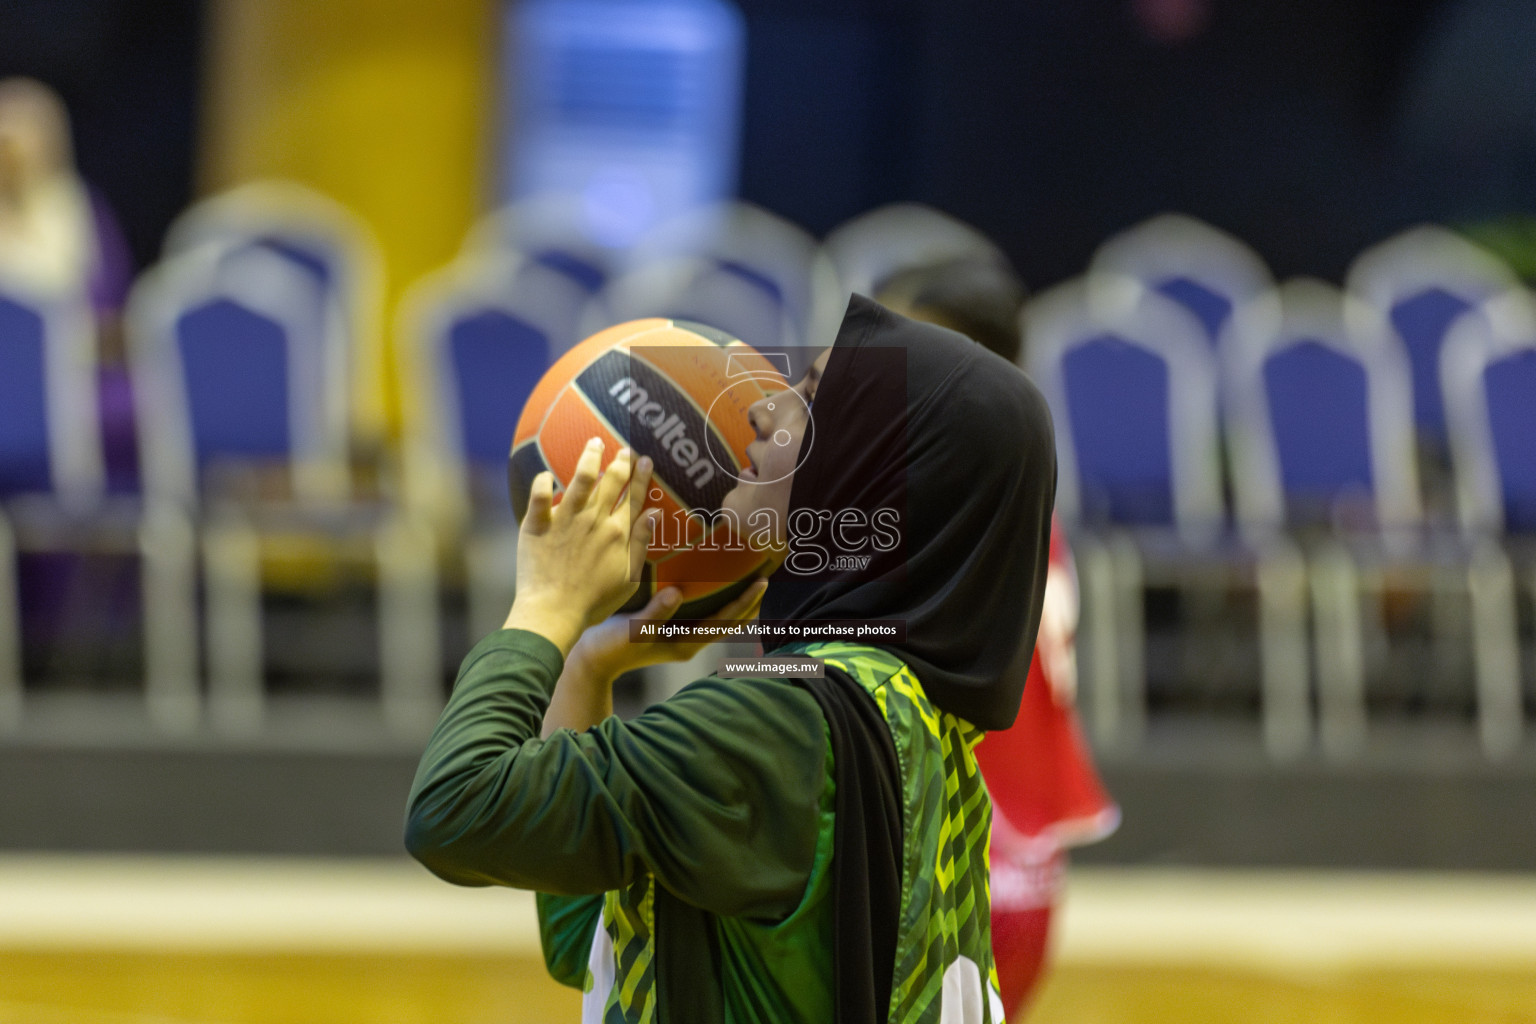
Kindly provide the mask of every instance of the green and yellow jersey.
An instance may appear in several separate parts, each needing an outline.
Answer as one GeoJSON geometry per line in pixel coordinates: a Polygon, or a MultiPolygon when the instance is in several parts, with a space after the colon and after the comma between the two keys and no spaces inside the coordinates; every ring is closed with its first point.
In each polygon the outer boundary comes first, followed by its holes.
{"type": "MultiPolygon", "coordinates": [[[[485,639],[469,654],[413,784],[406,844],[437,875],[463,885],[499,884],[537,890],[542,944],[552,977],[585,991],[583,1021],[605,1024],[783,1024],[831,1021],[834,1015],[833,873],[836,775],[826,721],[813,695],[792,680],[705,678],[627,723],[612,717],[587,731],[537,735],[562,665],[557,648],[536,634],[508,629],[485,639]]],[[[971,752],[981,733],[933,707],[908,667],[886,651],[847,644],[817,644],[784,649],[822,659],[871,695],[890,731],[901,771],[902,881],[889,1019],[896,1024],[996,1024],[1003,1019],[990,947],[986,856],[991,806],[971,752]]]]}

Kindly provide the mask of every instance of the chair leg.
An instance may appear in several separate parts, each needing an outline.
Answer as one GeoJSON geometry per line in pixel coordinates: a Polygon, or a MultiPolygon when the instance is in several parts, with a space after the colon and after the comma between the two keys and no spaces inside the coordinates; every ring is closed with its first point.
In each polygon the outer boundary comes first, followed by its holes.
{"type": "Polygon", "coordinates": [[[398,734],[415,736],[429,729],[441,709],[441,646],[435,533],[425,526],[398,516],[381,526],[375,536],[375,553],[378,567],[381,686],[384,716],[388,726],[398,734]]]}
{"type": "Polygon", "coordinates": [[[203,545],[206,599],[210,715],[215,728],[232,733],[248,733],[260,728],[264,713],[260,547],[258,534],[247,524],[232,519],[210,525],[204,530],[203,545]]]}
{"type": "Polygon", "coordinates": [[[1341,544],[1329,543],[1315,551],[1310,568],[1310,586],[1313,605],[1313,627],[1316,640],[1320,739],[1325,754],[1344,759],[1358,753],[1365,743],[1366,719],[1359,582],[1357,569],[1351,553],[1341,544]]]}
{"type": "Polygon", "coordinates": [[[1084,640],[1081,679],[1087,684],[1089,717],[1093,734],[1101,746],[1112,747],[1118,743],[1121,733],[1121,714],[1119,684],[1119,657],[1117,635],[1114,564],[1105,547],[1095,538],[1086,535],[1074,540],[1074,553],[1082,594],[1081,622],[1078,635],[1084,640]]]}
{"type": "Polygon", "coordinates": [[[1482,540],[1473,547],[1468,569],[1468,583],[1471,601],[1479,734],[1484,753],[1492,760],[1507,757],[1520,746],[1523,728],[1515,575],[1509,558],[1495,540],[1482,540]]]}
{"type": "Polygon", "coordinates": [[[1147,684],[1145,666],[1144,566],[1140,550],[1133,539],[1125,534],[1116,534],[1110,539],[1109,548],[1113,563],[1117,634],[1117,658],[1121,743],[1131,747],[1139,745],[1145,730],[1147,714],[1147,684]]]}
{"type": "Polygon", "coordinates": [[[472,535],[466,544],[465,561],[468,590],[468,616],[473,641],[502,628],[515,595],[517,532],[514,527],[490,533],[472,535]]]}
{"type": "Polygon", "coordinates": [[[23,683],[21,631],[18,591],[17,557],[14,534],[4,513],[0,511],[0,733],[12,733],[19,730],[23,711],[23,683]]]}
{"type": "Polygon", "coordinates": [[[145,648],[145,689],[148,715],[153,725],[166,732],[183,733],[196,729],[200,715],[196,589],[196,545],[193,527],[183,512],[167,505],[147,509],[139,533],[145,648]]]}
{"type": "Polygon", "coordinates": [[[1289,759],[1304,753],[1311,741],[1311,712],[1308,688],[1308,652],[1306,632],[1306,567],[1300,552],[1288,538],[1277,538],[1259,552],[1256,568],[1261,666],[1262,729],[1266,749],[1272,758],[1289,759]]]}

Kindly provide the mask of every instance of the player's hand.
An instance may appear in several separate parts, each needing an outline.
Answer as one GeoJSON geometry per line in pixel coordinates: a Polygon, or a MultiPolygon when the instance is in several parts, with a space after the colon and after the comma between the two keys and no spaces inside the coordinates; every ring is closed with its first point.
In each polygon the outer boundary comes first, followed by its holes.
{"type": "MultiPolygon", "coordinates": [[[[593,675],[611,682],[623,673],[650,665],[691,659],[709,644],[710,640],[660,640],[639,642],[630,640],[631,621],[659,623],[671,619],[681,605],[681,595],[675,587],[666,587],[657,592],[643,609],[631,614],[614,616],[588,629],[578,642],[571,656],[582,658],[593,675]]],[[[767,586],[767,579],[759,579],[751,584],[736,598],[712,616],[711,620],[740,624],[753,620],[758,614],[767,586]]]]}
{"type": "Polygon", "coordinates": [[[519,535],[517,558],[517,595],[505,627],[528,629],[546,636],[567,655],[587,627],[607,619],[635,593],[654,528],[655,513],[641,514],[653,467],[647,457],[635,464],[631,448],[621,448],[605,471],[601,466],[603,443],[594,437],[582,452],[571,482],[558,503],[554,502],[552,473],[544,472],[535,477],[519,535]]]}

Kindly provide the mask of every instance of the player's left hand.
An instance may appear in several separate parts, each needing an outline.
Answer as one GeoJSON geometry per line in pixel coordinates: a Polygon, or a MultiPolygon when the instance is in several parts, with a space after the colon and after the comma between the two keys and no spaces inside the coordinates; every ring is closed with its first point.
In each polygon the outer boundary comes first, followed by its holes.
{"type": "MultiPolygon", "coordinates": [[[[690,660],[709,644],[710,640],[675,640],[631,641],[630,623],[635,621],[659,623],[671,620],[681,605],[681,593],[674,587],[665,587],[658,591],[642,610],[626,615],[616,615],[586,630],[572,652],[572,657],[582,657],[592,674],[611,682],[624,672],[660,663],[690,660]]],[[[711,621],[739,624],[756,619],[768,584],[765,578],[753,582],[735,599],[710,617],[711,621]]]]}

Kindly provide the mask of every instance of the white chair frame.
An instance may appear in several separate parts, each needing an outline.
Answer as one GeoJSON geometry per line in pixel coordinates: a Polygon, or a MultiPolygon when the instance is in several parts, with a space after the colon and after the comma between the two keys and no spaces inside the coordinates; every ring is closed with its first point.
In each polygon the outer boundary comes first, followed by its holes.
{"type": "MultiPolygon", "coordinates": [[[[1057,510],[1070,523],[1078,518],[1080,507],[1075,442],[1068,424],[1069,408],[1062,361],[1077,346],[1109,333],[1154,354],[1168,366],[1171,487],[1174,505],[1173,531],[1185,551],[1207,551],[1219,536],[1223,518],[1217,451],[1216,375],[1213,352],[1198,319],[1181,305],[1132,278],[1098,273],[1056,287],[1033,298],[1022,315],[1028,369],[1055,412],[1058,461],[1057,510]]],[[[1145,725],[1144,631],[1141,604],[1146,564],[1145,555],[1129,531],[1115,529],[1101,539],[1084,533],[1074,540],[1087,614],[1082,628],[1089,655],[1090,706],[1095,733],[1104,745],[1129,746],[1138,741],[1145,725]]]]}
{"type": "Polygon", "coordinates": [[[1132,277],[1155,288],[1175,278],[1186,278],[1218,292],[1232,303],[1233,312],[1268,291],[1274,283],[1271,273],[1257,253],[1239,239],[1194,217],[1170,212],[1153,217],[1106,240],[1097,248],[1090,265],[1090,274],[1114,274],[1132,277]]]}
{"type": "Polygon", "coordinates": [[[882,281],[902,270],[964,258],[972,258],[1007,263],[1003,252],[979,230],[935,208],[918,203],[905,202],[886,205],[852,218],[829,233],[822,244],[839,276],[844,292],[872,296],[882,281]]]}
{"type": "MultiPolygon", "coordinates": [[[[94,325],[83,296],[40,291],[26,280],[0,275],[0,295],[39,315],[42,327],[50,474],[53,498],[68,512],[86,513],[101,500],[106,483],[97,412],[96,349],[94,325]]],[[[21,725],[24,700],[21,629],[17,567],[18,544],[15,531],[5,509],[0,506],[0,732],[16,731],[21,725]]]]}
{"type": "Polygon", "coordinates": [[[406,437],[407,490],[419,521],[436,524],[436,529],[454,537],[467,527],[464,554],[471,631],[478,636],[499,628],[513,599],[517,529],[509,516],[481,523],[474,517],[458,407],[447,343],[451,326],[463,316],[494,310],[527,322],[551,339],[550,359],[558,359],[574,328],[547,301],[552,289],[566,291],[562,304],[580,308],[585,292],[570,278],[509,250],[468,252],[446,267],[422,279],[404,296],[397,322],[398,352],[427,399],[411,422],[406,437]]]}
{"type": "Polygon", "coordinates": [[[334,303],[327,307],[328,346],[338,360],[350,392],[349,406],[359,438],[372,442],[382,438],[385,430],[384,391],[384,359],[381,314],[384,303],[384,261],[380,244],[365,221],[332,198],[296,182],[274,179],[250,182],[198,202],[178,217],[168,232],[164,250],[171,256],[209,245],[224,252],[257,235],[316,239],[342,257],[335,266],[334,303]]]}
{"type": "MultiPolygon", "coordinates": [[[[140,437],[147,506],[144,529],[146,618],[146,667],[152,716],[167,727],[194,728],[202,712],[197,683],[195,579],[196,549],[201,548],[205,588],[210,714],[215,727],[238,733],[260,729],[263,719],[260,530],[249,509],[225,505],[207,508],[199,486],[176,333],[180,316],[206,303],[227,299],[284,329],[291,365],[308,360],[310,371],[289,373],[294,512],[300,522],[336,518],[350,503],[344,428],[347,388],[340,386],[326,339],[310,337],[319,327],[304,318],[314,284],[278,256],[254,259],[243,275],[222,273],[216,248],[202,247],[182,253],[146,274],[135,289],[128,308],[129,352],[141,412],[140,437]],[[306,395],[304,383],[322,390],[306,395]]],[[[397,508],[372,530],[371,544],[378,569],[383,710],[389,725],[413,733],[434,716],[440,701],[436,688],[439,641],[436,570],[431,537],[397,508]]]]}
{"type": "Polygon", "coordinates": [[[727,202],[705,206],[663,223],[646,234],[627,255],[626,270],[689,257],[735,260],[772,279],[784,297],[795,336],[787,343],[817,349],[832,344],[847,304],[834,264],[815,238],[796,224],[747,202],[727,202]]]}
{"type": "MultiPolygon", "coordinates": [[[[1279,459],[1263,374],[1269,359],[1303,341],[1314,341],[1362,366],[1366,376],[1375,516],[1383,547],[1390,560],[1416,557],[1421,513],[1412,440],[1411,388],[1406,355],[1379,312],[1331,285],[1314,279],[1297,279],[1241,307],[1220,338],[1227,436],[1231,447],[1235,509],[1240,532],[1256,551],[1279,546],[1295,551],[1286,534],[1286,510],[1279,459]]],[[[1362,584],[1356,554],[1340,539],[1320,542],[1305,558],[1300,578],[1310,599],[1317,661],[1319,730],[1325,753],[1340,757],[1354,756],[1363,746],[1366,729],[1364,634],[1359,598],[1362,584]]],[[[1281,699],[1304,719],[1277,726],[1270,736],[1272,749],[1298,752],[1310,738],[1305,661],[1284,671],[1286,681],[1272,684],[1293,696],[1281,699]]],[[[1296,617],[1303,603],[1286,614],[1296,617]]]]}
{"type": "MultiPolygon", "coordinates": [[[[1471,550],[1467,580],[1471,604],[1480,738],[1485,753],[1493,759],[1513,755],[1523,739],[1524,723],[1516,593],[1516,568],[1498,538],[1505,528],[1502,485],[1497,468],[1482,373],[1494,362],[1517,353],[1536,351],[1536,297],[1517,287],[1490,299],[1454,324],[1441,349],[1441,377],[1458,492],[1458,508],[1463,535],[1471,550]]],[[[1536,601],[1536,578],[1529,580],[1532,599],[1536,601]]]]}

